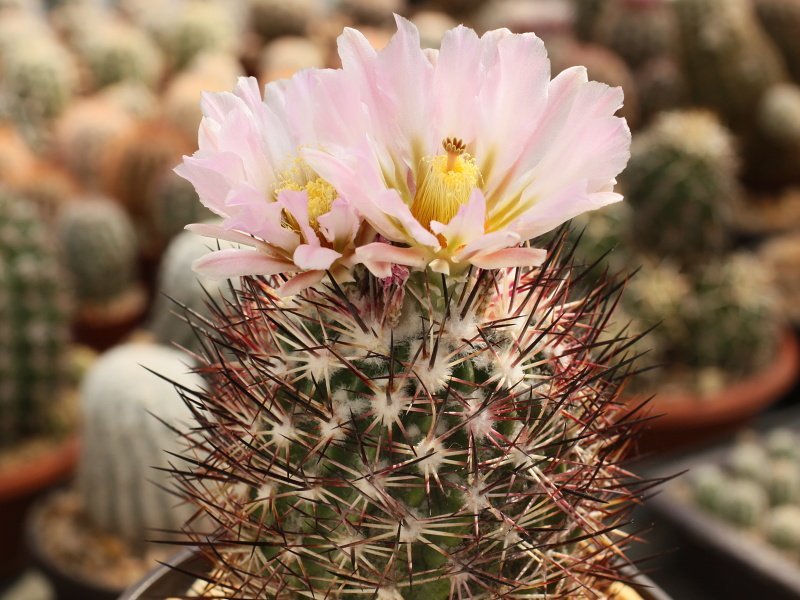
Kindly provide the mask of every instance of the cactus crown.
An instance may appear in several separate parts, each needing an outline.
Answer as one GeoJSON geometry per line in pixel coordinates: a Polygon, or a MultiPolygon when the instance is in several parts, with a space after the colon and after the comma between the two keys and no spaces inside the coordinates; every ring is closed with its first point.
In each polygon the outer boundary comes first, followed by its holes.
{"type": "Polygon", "coordinates": [[[53,410],[64,390],[67,376],[66,351],[69,335],[68,299],[64,285],[64,278],[54,250],[48,243],[47,234],[32,205],[22,198],[13,197],[6,192],[0,192],[0,445],[10,444],[24,436],[47,432],[53,424],[53,410]]]}
{"type": "Polygon", "coordinates": [[[276,298],[265,280],[244,278],[245,293],[217,315],[216,327],[205,340],[203,372],[208,389],[191,400],[199,427],[185,435],[201,458],[196,469],[175,471],[187,499],[219,525],[218,532],[188,535],[211,557],[223,556],[215,578],[225,597],[312,597],[445,598],[543,594],[555,598],[605,591],[629,536],[616,528],[623,523],[632,497],[630,476],[618,464],[629,442],[633,419],[618,412],[614,400],[623,369],[618,341],[598,342],[610,300],[602,284],[586,298],[573,298],[570,267],[561,261],[557,243],[544,266],[536,270],[478,271],[459,283],[433,273],[394,268],[391,278],[378,279],[357,268],[354,283],[319,286],[283,302],[276,298]]]}

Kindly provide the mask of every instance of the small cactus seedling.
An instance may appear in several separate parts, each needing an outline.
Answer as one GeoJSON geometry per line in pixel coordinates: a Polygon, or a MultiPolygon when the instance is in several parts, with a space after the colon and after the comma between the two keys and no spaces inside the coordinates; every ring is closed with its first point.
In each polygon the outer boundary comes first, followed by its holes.
{"type": "Polygon", "coordinates": [[[176,461],[166,453],[179,451],[180,445],[174,429],[187,426],[192,417],[175,386],[165,381],[165,377],[184,387],[198,388],[202,383],[201,377],[190,373],[186,355],[173,349],[143,344],[128,344],[115,348],[104,355],[90,368],[80,392],[84,427],[82,455],[79,465],[78,486],[84,509],[92,524],[124,539],[135,549],[143,549],[146,540],[156,538],[163,539],[163,531],[176,528],[188,517],[188,511],[169,491],[171,484],[165,469],[176,461]]]}
{"type": "Polygon", "coordinates": [[[138,281],[138,243],[135,230],[129,216],[114,201],[98,198],[92,198],[73,203],[65,212],[60,222],[60,234],[62,253],[72,276],[79,305],[79,316],[82,321],[99,325],[130,320],[142,312],[146,299],[145,294],[138,281]]]}
{"type": "Polygon", "coordinates": [[[5,191],[0,191],[0,446],[6,446],[28,436],[46,433],[53,427],[53,412],[66,388],[67,378],[67,346],[69,342],[69,300],[65,284],[66,280],[50,236],[37,214],[35,207],[23,198],[13,196],[5,191]]]}
{"type": "Polygon", "coordinates": [[[735,202],[738,191],[736,176],[737,167],[732,137],[711,113],[695,111],[665,113],[634,141],[630,163],[623,175],[623,184],[633,210],[633,225],[637,243],[643,251],[659,257],[667,257],[690,269],[727,249],[732,229],[735,202]]]}
{"type": "Polygon", "coordinates": [[[769,456],[761,445],[755,440],[749,439],[745,439],[736,444],[728,458],[728,467],[735,476],[758,481],[761,477],[769,461],[769,456]]]}
{"type": "Polygon", "coordinates": [[[729,483],[722,499],[719,510],[722,517],[737,527],[752,529],[759,526],[769,506],[769,501],[766,493],[758,483],[748,480],[734,480],[729,483]]]}

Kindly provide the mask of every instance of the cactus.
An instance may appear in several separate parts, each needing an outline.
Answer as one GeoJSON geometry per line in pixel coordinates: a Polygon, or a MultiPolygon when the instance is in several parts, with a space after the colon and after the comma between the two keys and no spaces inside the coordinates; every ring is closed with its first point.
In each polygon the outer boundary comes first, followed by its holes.
{"type": "Polygon", "coordinates": [[[181,10],[174,11],[157,30],[157,36],[165,51],[174,70],[182,70],[200,53],[210,51],[228,52],[235,49],[238,35],[235,19],[230,15],[224,3],[212,2],[204,0],[188,0],[181,10]]]}
{"type": "Polygon", "coordinates": [[[142,219],[147,209],[147,198],[151,197],[159,180],[179,162],[182,155],[187,154],[192,151],[192,145],[180,131],[164,123],[158,122],[148,122],[139,124],[124,137],[118,140],[110,150],[103,177],[106,193],[119,201],[134,217],[142,219]]]}
{"type": "Polygon", "coordinates": [[[589,42],[594,40],[595,31],[599,17],[607,0],[572,0],[572,4],[574,16],[574,28],[577,38],[583,41],[589,42]]]}
{"type": "Polygon", "coordinates": [[[338,9],[359,24],[380,25],[384,25],[392,22],[394,13],[403,13],[405,6],[405,0],[338,0],[338,9]]]}
{"type": "Polygon", "coordinates": [[[77,83],[77,67],[72,56],[57,42],[50,38],[36,36],[2,54],[3,77],[0,81],[0,92],[13,118],[20,123],[37,126],[50,120],[59,115],[69,103],[76,89],[77,83]]]}
{"type": "Polygon", "coordinates": [[[707,464],[692,470],[690,475],[690,479],[694,501],[701,507],[711,512],[715,512],[719,511],[723,503],[727,487],[730,482],[729,477],[717,465],[707,464]]]}
{"type": "Polygon", "coordinates": [[[437,11],[422,10],[415,13],[411,20],[417,27],[420,33],[420,40],[422,48],[439,48],[442,39],[446,31],[457,26],[457,22],[447,14],[437,11]]]}
{"type": "Polygon", "coordinates": [[[762,445],[755,440],[751,439],[743,439],[736,444],[728,456],[728,467],[735,476],[752,480],[758,481],[766,467],[769,461],[769,457],[762,445]]]}
{"type": "Polygon", "coordinates": [[[791,505],[778,507],[769,513],[765,526],[765,532],[767,540],[776,547],[784,551],[797,555],[800,551],[800,507],[791,505]]]}
{"type": "Polygon", "coordinates": [[[800,86],[790,83],[774,85],[764,94],[755,117],[755,126],[754,131],[748,141],[745,165],[748,167],[745,176],[749,182],[757,185],[778,188],[795,183],[800,182],[800,86]]]}
{"type": "Polygon", "coordinates": [[[305,34],[311,22],[322,10],[324,3],[319,0],[249,0],[250,12],[248,21],[256,33],[266,40],[289,35],[301,36],[305,34]]]}
{"type": "Polygon", "coordinates": [[[68,171],[57,165],[50,162],[38,161],[32,168],[26,177],[12,187],[13,191],[23,196],[35,205],[39,215],[47,226],[54,226],[63,211],[74,199],[79,192],[80,186],[68,171]]]}
{"type": "Polygon", "coordinates": [[[764,487],[768,493],[771,505],[779,505],[796,503],[800,498],[800,469],[794,460],[787,458],[769,461],[761,475],[764,487]]]}
{"type": "Polygon", "coordinates": [[[27,180],[35,166],[36,160],[32,151],[17,129],[7,124],[1,124],[0,129],[0,180],[6,185],[13,186],[19,182],[27,180]]]}
{"type": "Polygon", "coordinates": [[[280,301],[262,280],[244,279],[245,289],[208,331],[203,371],[208,388],[191,399],[200,405],[198,428],[185,433],[189,442],[212,450],[193,473],[175,472],[188,500],[220,526],[214,536],[188,533],[215,562],[217,582],[226,597],[318,596],[395,598],[502,597],[517,595],[569,597],[577,585],[599,596],[608,588],[595,574],[613,572],[626,535],[617,530],[630,497],[616,464],[630,433],[620,433],[630,422],[616,420],[616,345],[599,343],[597,354],[591,350],[600,332],[607,291],[600,285],[589,299],[569,294],[571,269],[556,259],[562,252],[556,242],[549,250],[553,260],[541,270],[484,272],[457,283],[433,274],[396,268],[391,278],[379,280],[356,268],[354,283],[328,291],[326,286],[280,301]],[[548,558],[540,562],[536,548],[548,548],[548,558]]]}
{"type": "Polygon", "coordinates": [[[121,109],[134,119],[147,120],[154,120],[160,111],[159,100],[151,90],[142,84],[130,81],[124,81],[104,88],[96,97],[111,103],[121,109]]]}
{"type": "Polygon", "coordinates": [[[312,41],[304,37],[284,36],[267,43],[261,55],[260,66],[260,80],[266,83],[275,80],[289,78],[297,71],[308,68],[321,68],[325,66],[325,58],[321,48],[312,41]]]}
{"type": "Polygon", "coordinates": [[[768,89],[786,78],[785,67],[777,51],[759,25],[748,0],[675,0],[682,42],[682,54],[686,73],[694,100],[719,112],[726,122],[739,132],[747,130],[761,98],[768,89]]]}
{"type": "Polygon", "coordinates": [[[102,27],[92,28],[79,42],[78,53],[88,68],[95,88],[101,88],[122,81],[128,80],[141,82],[153,88],[159,82],[163,66],[163,58],[157,45],[142,31],[122,22],[111,21],[102,27]]]}
{"type": "Polygon", "coordinates": [[[216,242],[187,231],[175,237],[163,256],[159,271],[157,285],[158,295],[155,300],[146,327],[154,336],[157,342],[165,345],[174,344],[192,350],[198,350],[200,341],[193,325],[201,327],[205,326],[201,319],[209,319],[212,315],[209,305],[213,301],[218,301],[227,293],[229,284],[225,281],[213,280],[196,274],[192,269],[193,262],[217,247],[216,242]]]}
{"type": "Polygon", "coordinates": [[[769,454],[772,458],[783,459],[793,459],[797,460],[800,456],[800,446],[798,437],[794,431],[785,427],[780,427],[770,431],[766,436],[764,442],[769,454]]]}
{"type": "Polygon", "coordinates": [[[769,506],[767,494],[758,483],[748,480],[733,480],[728,485],[720,507],[720,516],[730,523],[740,528],[751,529],[758,527],[769,506]]]}
{"type": "Polygon", "coordinates": [[[168,171],[156,182],[152,196],[148,200],[149,205],[146,218],[153,236],[150,242],[156,249],[159,254],[173,238],[182,232],[186,225],[207,220],[213,217],[212,213],[201,204],[193,186],[184,179],[177,176],[172,171],[168,171]]]}
{"type": "Polygon", "coordinates": [[[83,185],[90,189],[100,188],[103,170],[113,141],[127,135],[134,127],[134,120],[122,109],[107,100],[94,97],[80,100],[69,107],[56,122],[54,130],[54,138],[57,156],[67,166],[83,185]]]}
{"type": "Polygon", "coordinates": [[[79,315],[88,322],[113,322],[124,321],[141,312],[144,306],[145,295],[137,280],[138,245],[134,227],[126,213],[112,201],[96,198],[73,203],[64,213],[60,226],[60,237],[63,257],[71,274],[80,308],[79,315]]]}
{"type": "Polygon", "coordinates": [[[682,108],[687,105],[689,97],[688,85],[684,73],[676,60],[669,57],[660,57],[646,63],[634,73],[642,120],[647,122],[660,113],[682,108]]]}
{"type": "Polygon", "coordinates": [[[622,179],[627,198],[633,209],[633,227],[642,250],[660,257],[669,257],[685,267],[701,264],[711,256],[719,255],[728,247],[731,234],[735,198],[738,192],[736,176],[736,162],[731,136],[710,113],[696,111],[670,113],[663,115],[633,142],[631,159],[622,179]]]}
{"type": "Polygon", "coordinates": [[[55,425],[53,412],[65,390],[68,375],[67,346],[69,339],[69,300],[65,286],[65,278],[48,233],[36,214],[35,208],[25,199],[0,191],[0,447],[12,444],[24,437],[50,432],[55,425]]]}
{"type": "Polygon", "coordinates": [[[161,375],[187,387],[202,385],[200,377],[188,373],[187,357],[173,349],[141,344],[127,344],[116,348],[103,355],[89,370],[81,390],[81,400],[84,428],[82,456],[79,465],[78,488],[86,514],[94,525],[129,542],[134,549],[143,549],[146,541],[154,536],[163,537],[163,531],[176,528],[187,516],[187,510],[166,490],[170,485],[167,475],[158,469],[177,463],[165,453],[179,450],[179,443],[171,427],[182,427],[191,421],[191,415],[174,386],[148,370],[157,370],[161,375]]]}
{"type": "Polygon", "coordinates": [[[637,68],[649,61],[662,56],[671,56],[675,54],[679,43],[677,25],[672,8],[667,0],[607,0],[600,11],[594,31],[594,41],[611,49],[621,57],[633,68],[637,68]]]}
{"type": "Polygon", "coordinates": [[[795,0],[755,0],[756,13],[762,25],[781,53],[792,76],[796,81],[800,82],[800,38],[797,34],[800,29],[800,3],[795,0]]]}

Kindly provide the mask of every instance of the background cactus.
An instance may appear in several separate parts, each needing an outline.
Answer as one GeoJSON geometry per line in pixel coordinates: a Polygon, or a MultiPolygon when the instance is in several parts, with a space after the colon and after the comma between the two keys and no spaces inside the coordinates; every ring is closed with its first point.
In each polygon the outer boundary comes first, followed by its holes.
{"type": "Polygon", "coordinates": [[[322,12],[324,3],[319,0],[248,0],[249,6],[248,22],[256,33],[266,40],[270,40],[281,36],[305,34],[312,20],[322,12]]]}
{"type": "Polygon", "coordinates": [[[592,360],[587,356],[600,331],[605,295],[601,287],[591,298],[580,300],[569,295],[569,268],[555,261],[540,271],[521,273],[517,284],[500,272],[442,289],[441,278],[397,269],[391,280],[375,280],[366,275],[339,295],[322,289],[279,302],[261,281],[247,280],[245,293],[209,334],[202,372],[207,376],[208,392],[198,394],[200,427],[186,434],[190,442],[214,449],[193,473],[176,473],[188,500],[221,525],[215,535],[192,537],[209,556],[223,557],[218,582],[226,597],[304,593],[374,594],[379,598],[422,597],[438,600],[457,595],[524,593],[568,597],[576,584],[601,593],[609,586],[596,577],[612,568],[626,535],[618,531],[630,494],[615,463],[630,434],[622,434],[615,418],[615,347],[601,343],[592,360]],[[535,548],[556,549],[545,562],[536,559],[535,548]],[[598,509],[613,497],[613,513],[598,509]]]}
{"type": "Polygon", "coordinates": [[[736,130],[746,130],[754,112],[764,93],[773,85],[785,79],[786,74],[783,62],[775,47],[760,27],[748,0],[675,0],[674,5],[677,12],[681,35],[684,66],[694,101],[714,109],[736,130]]]}
{"type": "Polygon", "coordinates": [[[166,345],[176,344],[189,350],[199,350],[201,342],[200,338],[193,325],[203,328],[208,327],[202,320],[212,318],[211,302],[223,302],[228,293],[230,283],[226,281],[214,280],[195,273],[192,268],[193,262],[217,247],[217,242],[186,231],[179,234],[168,247],[162,259],[158,275],[157,286],[158,295],[155,299],[146,327],[158,343],[166,345]]]}
{"type": "Polygon", "coordinates": [[[314,42],[304,37],[294,36],[283,36],[270,42],[264,47],[260,59],[260,81],[267,83],[275,80],[289,78],[299,70],[309,68],[323,68],[325,64],[325,57],[321,48],[314,42]]]}
{"type": "Polygon", "coordinates": [[[58,406],[65,389],[68,374],[67,347],[69,340],[69,301],[63,273],[50,237],[31,203],[2,190],[0,194],[0,446],[12,444],[22,437],[49,432],[54,426],[54,408],[58,406]]]}
{"type": "Polygon", "coordinates": [[[768,515],[765,529],[767,539],[771,544],[780,549],[791,553],[796,556],[800,551],[800,507],[789,505],[787,506],[780,506],[776,508],[768,515]]]}
{"type": "Polygon", "coordinates": [[[356,21],[356,23],[374,25],[383,25],[393,22],[393,13],[402,13],[405,6],[405,0],[338,0],[338,9],[356,21]]]}
{"type": "Polygon", "coordinates": [[[774,188],[800,182],[800,86],[792,83],[773,85],[764,95],[755,114],[754,131],[748,139],[746,161],[747,171],[745,175],[750,182],[759,185],[774,188]]]}
{"type": "Polygon", "coordinates": [[[94,525],[127,540],[134,549],[143,549],[146,540],[155,535],[163,537],[163,531],[177,528],[187,517],[187,510],[165,489],[170,487],[169,477],[159,469],[175,463],[166,453],[179,451],[179,443],[171,427],[185,426],[191,419],[191,414],[173,385],[148,370],[153,370],[183,386],[196,387],[203,383],[199,376],[188,373],[187,357],[178,351],[153,345],[129,344],[115,348],[104,355],[90,368],[81,390],[81,401],[84,429],[81,459],[79,465],[78,488],[86,514],[94,525]]]}
{"type": "Polygon", "coordinates": [[[688,85],[683,72],[677,60],[667,56],[654,59],[646,63],[634,73],[642,120],[646,122],[662,112],[683,108],[687,105],[689,97],[688,85]]]}
{"type": "Polygon", "coordinates": [[[797,34],[800,29],[800,4],[795,0],[754,0],[756,12],[762,25],[780,51],[792,76],[796,81],[800,81],[800,38],[797,34]]]}
{"type": "Polygon", "coordinates": [[[690,111],[664,114],[633,141],[630,163],[622,177],[627,199],[632,208],[634,232],[641,249],[660,257],[668,257],[687,267],[699,264],[710,257],[721,253],[729,247],[738,187],[736,176],[737,163],[731,136],[710,113],[690,111]]]}
{"type": "Polygon", "coordinates": [[[173,10],[171,15],[157,26],[157,35],[174,70],[182,70],[198,55],[207,51],[228,52],[236,48],[238,34],[236,20],[232,17],[226,3],[203,0],[189,0],[178,10],[173,10]]]}
{"type": "Polygon", "coordinates": [[[115,322],[129,319],[144,310],[145,294],[138,281],[138,245],[135,230],[127,214],[111,200],[92,198],[73,203],[64,213],[60,225],[60,237],[63,258],[72,276],[81,318],[91,322],[115,322]]]}

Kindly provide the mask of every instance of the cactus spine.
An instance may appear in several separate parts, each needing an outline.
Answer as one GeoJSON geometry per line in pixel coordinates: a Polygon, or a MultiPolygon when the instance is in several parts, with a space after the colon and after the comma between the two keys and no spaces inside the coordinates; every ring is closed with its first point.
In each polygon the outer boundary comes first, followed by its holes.
{"type": "Polygon", "coordinates": [[[187,516],[187,510],[178,506],[178,500],[164,489],[170,486],[168,476],[158,469],[175,462],[165,453],[179,451],[179,443],[171,427],[186,426],[192,416],[174,386],[148,370],[152,370],[184,386],[199,386],[202,382],[199,376],[188,374],[187,357],[173,349],[141,344],[128,344],[114,349],[102,356],[90,369],[82,387],[81,398],[84,426],[82,458],[79,464],[78,488],[86,514],[95,525],[128,541],[135,548],[142,548],[146,539],[167,530],[177,528],[187,516]]]}
{"type": "Polygon", "coordinates": [[[47,433],[53,426],[52,412],[63,393],[67,379],[67,345],[69,341],[69,301],[65,285],[65,278],[45,228],[37,216],[35,208],[26,200],[0,190],[0,446],[11,444],[26,436],[47,433]]]}
{"type": "Polygon", "coordinates": [[[195,398],[204,406],[198,428],[186,436],[212,450],[205,467],[177,476],[189,500],[195,491],[203,490],[193,502],[221,525],[217,536],[193,536],[209,557],[221,552],[225,566],[217,574],[225,597],[271,596],[275,594],[350,597],[370,593],[379,598],[532,595],[569,597],[576,584],[600,593],[608,587],[594,576],[611,566],[626,536],[616,530],[629,495],[614,464],[617,459],[599,460],[599,453],[625,446],[614,419],[613,344],[586,361],[598,334],[603,292],[583,300],[572,299],[563,283],[571,270],[556,260],[543,269],[513,274],[485,272],[444,288],[441,276],[396,269],[391,279],[377,280],[358,269],[355,283],[338,292],[313,289],[282,304],[264,283],[247,278],[244,293],[209,333],[204,365],[208,389],[195,398]],[[601,507],[611,498],[623,503],[605,521],[601,507]],[[558,549],[542,561],[536,548],[558,549]]]}
{"type": "Polygon", "coordinates": [[[633,142],[631,159],[623,177],[627,197],[633,209],[633,223],[643,250],[661,257],[670,257],[686,267],[698,264],[710,256],[718,255],[727,248],[732,226],[734,201],[738,191],[736,179],[736,163],[732,138],[710,113],[692,111],[668,113],[662,116],[633,142]]]}

